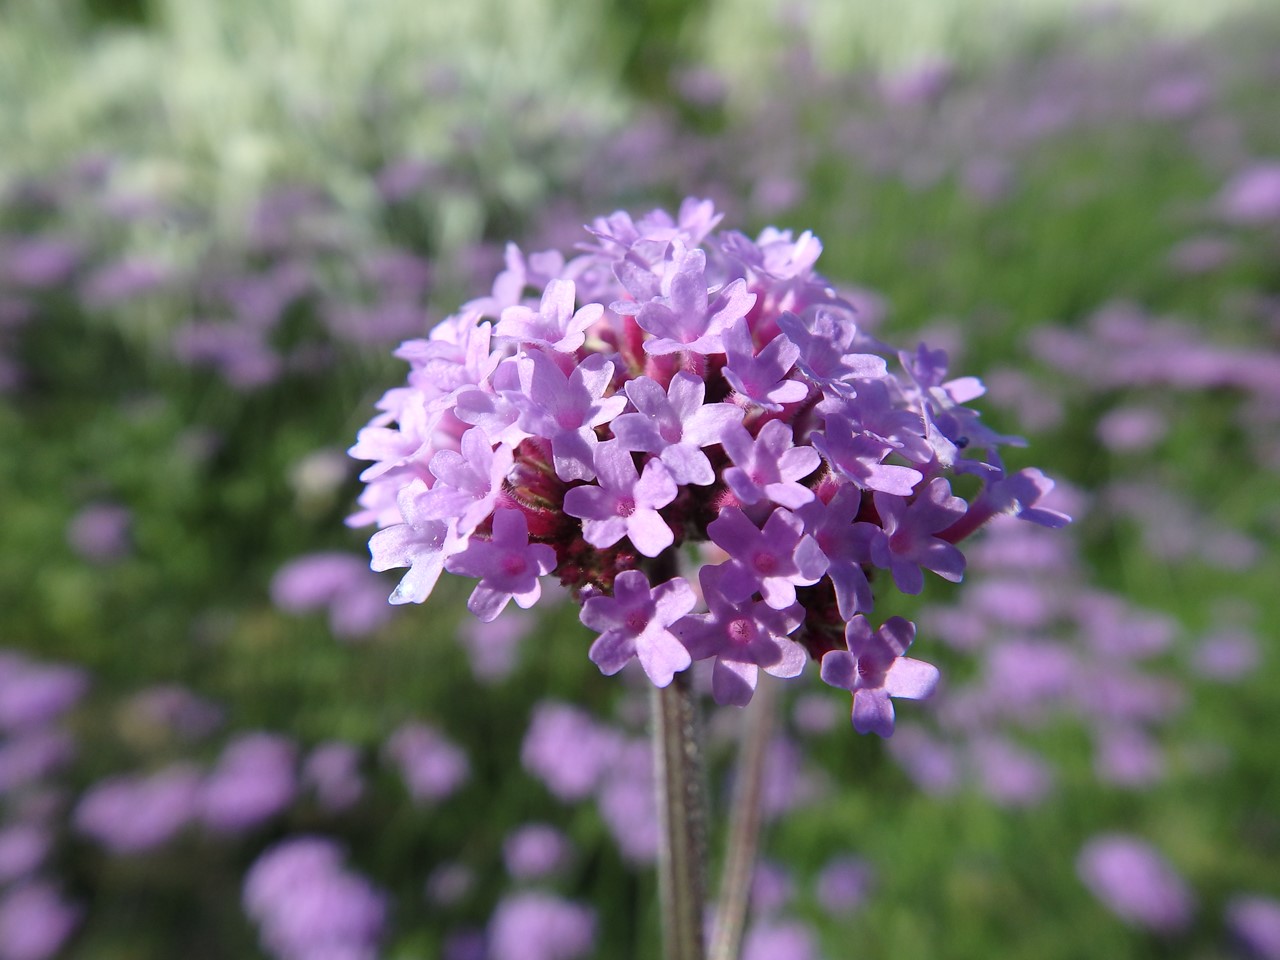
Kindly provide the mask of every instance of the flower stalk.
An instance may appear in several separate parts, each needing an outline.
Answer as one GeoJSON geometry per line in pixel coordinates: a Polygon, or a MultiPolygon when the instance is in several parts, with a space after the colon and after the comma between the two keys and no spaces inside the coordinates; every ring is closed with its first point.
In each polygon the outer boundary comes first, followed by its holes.
{"type": "Polygon", "coordinates": [[[704,956],[704,905],[706,901],[706,832],[705,777],[696,702],[687,672],[681,672],[666,687],[653,687],[651,695],[656,788],[660,823],[660,842],[658,867],[664,960],[703,960],[704,956]]]}
{"type": "Polygon", "coordinates": [[[777,694],[776,685],[762,678],[750,705],[746,708],[736,774],[735,794],[730,814],[725,858],[720,883],[714,926],[708,952],[708,960],[738,960],[744,935],[761,829],[764,770],[775,719],[777,694]]]}

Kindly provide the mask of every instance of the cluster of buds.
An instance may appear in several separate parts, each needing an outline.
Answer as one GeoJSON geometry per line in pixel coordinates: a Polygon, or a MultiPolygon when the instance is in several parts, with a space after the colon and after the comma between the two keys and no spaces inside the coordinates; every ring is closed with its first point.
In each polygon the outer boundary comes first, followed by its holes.
{"type": "Polygon", "coordinates": [[[1035,504],[1053,485],[1036,469],[1006,473],[996,448],[1013,440],[986,428],[966,404],[984,391],[975,378],[948,379],[946,354],[924,347],[898,355],[858,326],[856,310],[813,270],[822,245],[812,234],[767,229],[756,239],[716,228],[720,219],[710,202],[689,199],[674,217],[657,210],[637,220],[622,212],[594,221],[579,255],[524,254],[512,245],[492,290],[395,353],[411,365],[406,384],[388,391],[350,452],[370,465],[353,525],[377,524],[370,546],[375,570],[408,567],[390,602],[423,602],[444,570],[478,580],[467,606],[480,620],[494,620],[510,601],[527,608],[541,597],[540,577],[555,573],[581,605],[581,621],[598,635],[588,655],[608,675],[636,658],[655,685],[664,686],[696,660],[713,660],[712,687],[717,703],[748,703],[762,670],[777,677],[797,677],[810,657],[821,662],[822,680],[853,693],[853,723],[858,732],[892,733],[892,697],[927,697],[939,679],[936,668],[906,656],[915,626],[897,616],[874,628],[872,577],[887,575],[901,592],[920,593],[926,569],[952,582],[962,579],[966,560],[956,544],[998,512],[1057,527],[1068,518],[1035,504]],[[971,502],[953,494],[948,477],[968,473],[980,481],[971,502]]]}

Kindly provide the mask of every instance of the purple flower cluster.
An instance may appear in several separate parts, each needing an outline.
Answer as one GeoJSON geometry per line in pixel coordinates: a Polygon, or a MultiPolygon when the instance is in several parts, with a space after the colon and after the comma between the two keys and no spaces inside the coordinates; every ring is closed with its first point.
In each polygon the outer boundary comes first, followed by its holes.
{"type": "Polygon", "coordinates": [[[934,667],[904,657],[915,627],[897,619],[873,628],[870,577],[883,569],[903,593],[921,593],[925,570],[958,582],[966,562],[956,543],[1001,512],[1059,527],[1067,517],[1036,505],[1053,484],[1035,469],[1006,473],[996,448],[1010,441],[985,427],[967,403],[984,392],[977,379],[948,377],[946,353],[925,347],[895,355],[857,326],[857,310],[812,269],[822,246],[811,234],[768,229],[756,238],[715,229],[720,219],[710,202],[688,199],[675,217],[657,210],[637,220],[622,212],[595,221],[580,256],[523,255],[513,246],[493,290],[396,352],[411,365],[406,384],[388,391],[349,453],[370,462],[354,524],[377,524],[370,546],[374,570],[408,567],[390,602],[423,602],[444,570],[477,580],[468,607],[483,621],[495,620],[511,601],[527,609],[541,597],[540,577],[554,572],[581,603],[581,621],[597,634],[589,657],[608,675],[637,660],[654,684],[663,687],[695,660],[713,661],[713,695],[720,704],[747,704],[763,671],[782,678],[798,676],[810,656],[823,661],[822,679],[854,693],[854,726],[888,736],[894,727],[890,697],[926,698],[938,681],[934,667]],[[976,476],[981,490],[968,502],[953,493],[949,477],[976,476]]]}

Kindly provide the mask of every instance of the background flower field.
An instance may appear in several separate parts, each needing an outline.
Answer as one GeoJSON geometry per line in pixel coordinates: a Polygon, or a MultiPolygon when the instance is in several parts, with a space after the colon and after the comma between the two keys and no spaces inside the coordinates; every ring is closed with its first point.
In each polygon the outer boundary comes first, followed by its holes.
{"type": "MultiPolygon", "coordinates": [[[[423,13],[418,3],[86,1],[0,9],[0,620],[0,959],[153,957],[634,958],[656,956],[655,831],[643,674],[601,678],[571,604],[476,623],[464,610],[468,586],[443,580],[426,607],[387,605],[397,577],[368,570],[367,532],[349,529],[361,465],[345,455],[382,392],[405,377],[391,350],[490,288],[508,244],[570,252],[593,217],[707,197],[751,236],[771,225],[821,237],[820,271],[859,306],[862,325],[893,342],[946,348],[957,373],[981,376],[985,422],[1029,439],[1008,463],[1043,467],[1058,483],[1052,504],[1077,518],[1064,532],[999,521],[979,537],[959,587],[931,577],[923,594],[878,608],[920,624],[913,652],[941,666],[944,686],[930,702],[903,704],[892,740],[854,735],[846,696],[812,681],[788,684],[768,762],[767,820],[745,954],[749,959],[1280,957],[1280,666],[1277,653],[1280,500],[1280,18],[1264,4],[1221,4],[1212,20],[1180,4],[1154,10],[1053,5],[1017,20],[993,1],[968,20],[921,2],[895,24],[846,4],[481,2],[423,13]]],[[[708,703],[714,828],[723,820],[741,711],[708,703]]]]}

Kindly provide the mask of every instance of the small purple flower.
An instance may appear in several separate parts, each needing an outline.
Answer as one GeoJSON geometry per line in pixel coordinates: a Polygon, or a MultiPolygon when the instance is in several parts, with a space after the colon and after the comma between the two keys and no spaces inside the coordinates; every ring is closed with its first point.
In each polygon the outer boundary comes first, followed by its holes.
{"type": "Polygon", "coordinates": [[[494,621],[512,599],[523,609],[531,606],[542,596],[538,577],[552,571],[556,565],[555,549],[545,544],[529,542],[527,521],[523,512],[515,509],[499,509],[494,513],[491,540],[471,539],[465,551],[446,560],[446,568],[451,572],[480,579],[468,602],[468,609],[484,622],[494,621]]]}
{"type": "Polygon", "coordinates": [[[1091,839],[1080,852],[1076,864],[1079,878],[1109,910],[1124,921],[1160,933],[1174,933],[1185,929],[1193,918],[1194,902],[1191,892],[1182,879],[1156,850],[1138,838],[1122,834],[1102,834],[1091,839]]]}
{"type": "Polygon", "coordinates": [[[799,482],[814,471],[822,461],[818,451],[808,446],[793,446],[792,429],[780,419],[766,422],[753,439],[744,427],[732,425],[723,433],[723,446],[735,465],[723,471],[725,482],[741,503],[749,505],[766,499],[793,510],[813,500],[814,492],[799,482]]]}
{"type": "Polygon", "coordinates": [[[502,491],[504,481],[513,464],[513,453],[508,447],[500,445],[494,450],[482,429],[472,428],[461,437],[461,452],[442,450],[434,454],[430,462],[430,469],[436,480],[422,504],[424,518],[435,520],[456,520],[458,533],[464,535],[470,534],[492,513],[502,491]]]}
{"type": "Polygon", "coordinates": [[[509,306],[502,311],[501,318],[494,330],[494,337],[520,341],[554,351],[572,354],[584,345],[586,338],[585,331],[603,315],[603,304],[589,303],[574,313],[575,285],[571,280],[552,279],[544,290],[539,310],[535,311],[521,304],[509,306]]]}
{"type": "Polygon", "coordinates": [[[891,617],[874,633],[865,617],[857,615],[846,626],[847,651],[830,651],[822,657],[821,678],[825,683],[853,692],[852,722],[857,733],[873,732],[884,738],[891,736],[894,729],[894,711],[890,697],[925,699],[932,694],[939,680],[939,671],[933,665],[904,656],[915,637],[915,625],[900,617],[891,617]]]}
{"type": "Polygon", "coordinates": [[[811,435],[812,443],[840,474],[861,488],[907,497],[923,478],[923,474],[914,468],[882,463],[886,456],[895,449],[895,444],[887,439],[860,430],[854,422],[842,414],[828,411],[824,430],[811,435]]]}
{"type": "Polygon", "coordinates": [[[673,501],[678,493],[678,486],[661,460],[651,459],[645,465],[642,474],[637,473],[632,456],[617,440],[596,446],[594,461],[598,484],[573,487],[565,494],[563,506],[566,514],[583,520],[583,538],[591,545],[600,548],[610,547],[626,536],[640,553],[654,558],[674,542],[674,532],[657,511],[673,501]]]}
{"type": "Polygon", "coordinates": [[[874,501],[882,529],[869,539],[871,561],[877,566],[889,569],[899,590],[910,595],[919,594],[923,588],[923,567],[952,582],[960,582],[965,568],[965,558],[959,549],[934,535],[949,527],[965,514],[967,505],[963,499],[953,496],[946,478],[936,477],[910,502],[891,494],[875,492],[874,501]]]}
{"type": "Polygon", "coordinates": [[[682,371],[673,377],[666,391],[656,382],[646,377],[638,377],[626,383],[626,394],[638,412],[621,414],[611,424],[614,435],[624,449],[657,454],[675,482],[681,484],[710,485],[715,478],[710,461],[701,449],[721,442],[725,431],[743,420],[743,411],[730,403],[704,404],[705,383],[700,379],[682,371]]]}
{"type": "Polygon", "coordinates": [[[674,623],[693,609],[697,598],[685,579],[675,578],[652,588],[644,572],[628,569],[615,578],[613,596],[594,596],[585,601],[580,614],[581,623],[601,633],[590,648],[589,657],[607,676],[617,673],[634,657],[639,660],[646,673],[657,687],[670,685],[675,673],[689,668],[691,655],[670,628],[674,623]]]}
{"type": "Polygon", "coordinates": [[[777,610],[787,609],[796,602],[795,587],[815,584],[826,570],[827,561],[814,539],[804,533],[803,522],[789,511],[778,507],[771,513],[762,529],[756,527],[738,507],[725,507],[708,527],[710,538],[729,555],[724,576],[718,580],[719,588],[733,601],[745,600],[758,591],[768,605],[777,610]]]}
{"type": "Polygon", "coordinates": [[[424,723],[410,722],[399,727],[386,742],[384,749],[386,757],[397,765],[411,796],[416,801],[440,801],[455,793],[470,778],[470,763],[466,753],[434,727],[424,723]]]}
{"type": "Polygon", "coordinates": [[[829,306],[819,306],[802,317],[786,311],[776,320],[780,330],[799,350],[797,365],[801,372],[818,386],[842,394],[852,393],[849,380],[872,380],[884,377],[889,373],[885,359],[868,352],[873,344],[861,336],[850,311],[829,306]]]}
{"type": "Polygon", "coordinates": [[[737,394],[765,410],[772,412],[780,411],[783,405],[804,400],[809,392],[808,386],[800,381],[786,378],[800,355],[800,349],[784,335],[779,335],[763,347],[759,354],[755,354],[750,329],[745,319],[739,319],[722,334],[727,363],[723,371],[724,377],[737,394]]]}
{"type": "Polygon", "coordinates": [[[644,303],[616,302],[611,307],[617,313],[634,313],[638,325],[654,337],[644,342],[644,351],[651,355],[661,355],[685,351],[708,354],[722,351],[721,334],[728,325],[745,316],[755,303],[756,295],[746,292],[744,279],[736,279],[718,290],[709,290],[705,276],[706,254],[699,249],[688,250],[682,242],[676,240],[671,246],[660,288],[660,295],[644,303]]]}
{"type": "Polygon", "coordinates": [[[420,603],[427,599],[443,571],[447,559],[465,548],[466,538],[458,534],[456,521],[434,519],[427,517],[424,502],[429,492],[423,480],[415,480],[400,492],[396,500],[404,522],[379,530],[370,538],[371,566],[375,572],[405,566],[410,568],[390,596],[391,604],[420,603]]]}
{"type": "Polygon", "coordinates": [[[683,618],[672,628],[685,644],[694,660],[713,659],[712,690],[717,704],[744,706],[749,702],[757,684],[759,668],[774,676],[787,678],[799,675],[808,659],[806,649],[788,637],[803,621],[804,613],[798,604],[779,611],[762,602],[731,602],[719,588],[719,581],[725,574],[724,567],[704,567],[700,572],[700,579],[709,612],[683,618]]]}
{"type": "Polygon", "coordinates": [[[490,920],[488,929],[489,953],[491,960],[576,960],[589,954],[595,945],[595,914],[590,908],[543,892],[532,891],[510,895],[500,902],[490,920]]]}
{"type": "Polygon", "coordinates": [[[870,536],[879,531],[873,524],[854,524],[861,500],[861,492],[851,484],[844,484],[825,504],[820,496],[801,507],[796,513],[804,523],[804,530],[813,538],[828,561],[827,574],[834,587],[840,616],[848,620],[858,612],[869,613],[873,606],[873,595],[864,565],[872,562],[869,547],[870,536]]]}
{"type": "Polygon", "coordinates": [[[528,434],[548,439],[551,444],[556,474],[565,481],[594,479],[592,456],[598,441],[594,429],[597,425],[611,421],[625,408],[628,399],[623,395],[603,396],[613,377],[614,364],[597,353],[580,362],[567,377],[550,355],[535,350],[518,360],[520,390],[503,392],[520,409],[519,424],[528,434]]]}

